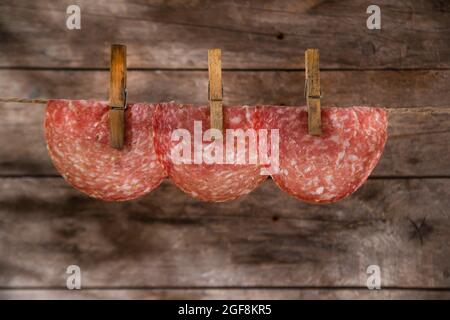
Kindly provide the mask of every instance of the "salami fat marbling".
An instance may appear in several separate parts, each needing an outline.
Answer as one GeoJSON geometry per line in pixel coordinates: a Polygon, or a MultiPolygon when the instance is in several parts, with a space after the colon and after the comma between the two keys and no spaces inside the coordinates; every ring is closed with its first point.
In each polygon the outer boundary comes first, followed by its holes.
{"type": "Polygon", "coordinates": [[[322,136],[312,136],[308,134],[308,120],[306,107],[285,107],[263,106],[258,108],[258,122],[257,127],[268,128],[278,128],[280,133],[280,172],[271,176],[282,190],[302,200],[315,203],[324,203],[337,201],[351,194],[364,183],[380,159],[387,137],[387,112],[380,108],[357,107],[343,108],[322,108],[322,136]]]}
{"type": "Polygon", "coordinates": [[[131,200],[150,192],[158,186],[166,175],[165,170],[158,160],[153,143],[153,118],[156,106],[148,104],[129,104],[125,112],[125,135],[124,148],[120,150],[112,149],[109,144],[108,113],[108,107],[106,102],[99,102],[79,100],[52,100],[46,105],[45,132],[48,150],[54,165],[59,172],[71,185],[90,196],[109,201],[131,200]]]}
{"type": "MultiPolygon", "coordinates": [[[[258,163],[252,164],[245,160],[242,164],[231,164],[226,161],[226,147],[223,145],[223,163],[208,163],[204,153],[211,141],[205,141],[202,137],[200,142],[205,148],[195,148],[194,131],[195,122],[201,125],[203,133],[210,128],[209,106],[202,106],[182,105],[173,103],[159,104],[158,116],[156,117],[155,132],[156,136],[155,143],[160,158],[166,169],[171,180],[181,189],[193,197],[202,200],[220,202],[234,199],[250,192],[268,177],[261,174],[258,163]],[[177,163],[172,156],[172,149],[181,141],[173,141],[172,134],[175,129],[185,129],[190,135],[189,139],[184,139],[181,143],[187,143],[190,150],[192,162],[188,163],[177,163]],[[195,158],[202,161],[195,164],[195,158]]],[[[240,106],[242,107],[224,107],[224,145],[226,138],[225,129],[252,129],[255,107],[240,106]]],[[[235,147],[232,152],[236,152],[235,147]]]]}
{"type": "MultiPolygon", "coordinates": [[[[234,199],[250,192],[266,179],[269,173],[263,173],[260,158],[255,162],[250,162],[251,138],[246,139],[244,155],[237,150],[239,143],[233,141],[231,150],[224,146],[229,139],[226,129],[258,132],[258,130],[277,131],[279,144],[277,148],[268,150],[278,150],[277,162],[278,172],[270,172],[273,179],[281,189],[301,200],[314,203],[324,203],[337,201],[351,194],[363,184],[380,159],[387,137],[387,117],[385,109],[362,107],[338,108],[322,108],[322,135],[317,137],[307,134],[307,107],[247,106],[224,107],[224,134],[220,142],[223,146],[222,162],[217,163],[217,154],[211,147],[215,138],[203,135],[210,129],[209,107],[171,103],[151,104],[141,103],[129,104],[125,114],[125,142],[123,150],[112,149],[109,144],[108,107],[106,102],[75,100],[50,100],[46,108],[45,131],[49,153],[56,168],[66,180],[76,188],[89,195],[103,200],[116,201],[135,199],[155,189],[165,177],[169,177],[180,189],[195,198],[206,201],[225,201],[234,199]],[[175,150],[180,147],[190,155],[181,162],[173,158],[175,150]],[[183,134],[174,138],[173,133],[180,129],[183,134]],[[195,133],[200,125],[200,141],[195,133]],[[230,153],[234,162],[227,161],[230,153]]],[[[261,155],[261,145],[256,143],[256,154],[261,155]]]]}

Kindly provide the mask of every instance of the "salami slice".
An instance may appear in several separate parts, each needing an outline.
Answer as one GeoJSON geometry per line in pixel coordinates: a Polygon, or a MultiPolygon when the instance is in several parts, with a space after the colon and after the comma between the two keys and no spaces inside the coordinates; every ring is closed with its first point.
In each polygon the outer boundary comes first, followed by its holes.
{"type": "MultiPolygon", "coordinates": [[[[204,153],[212,147],[212,139],[205,139],[205,135],[196,140],[196,129],[201,125],[202,133],[205,134],[210,127],[209,107],[205,106],[200,107],[188,105],[179,105],[174,103],[160,104],[156,119],[155,128],[156,137],[155,142],[157,152],[171,179],[179,188],[193,197],[201,200],[218,202],[231,200],[250,192],[268,177],[261,174],[260,167],[257,163],[250,163],[248,153],[244,154],[247,160],[241,158],[242,153],[237,153],[238,144],[236,140],[231,144],[233,148],[227,150],[226,143],[226,129],[252,129],[255,108],[247,107],[230,107],[224,108],[224,138],[221,142],[223,153],[223,157],[214,157],[218,154],[214,152],[204,153]],[[187,134],[173,140],[173,132],[177,129],[183,129],[182,133],[187,134]],[[173,153],[174,148],[179,147],[184,143],[185,151],[191,155],[187,156],[183,152],[173,153]],[[227,160],[227,155],[236,154],[234,164],[227,160]],[[183,155],[184,161],[174,159],[174,155],[183,155]],[[222,163],[214,160],[222,159],[222,163]]],[[[246,139],[245,146],[247,151],[250,139],[246,139]]]]}
{"type": "Polygon", "coordinates": [[[164,168],[158,161],[153,144],[152,121],[156,106],[145,104],[129,104],[125,114],[125,124],[126,128],[124,146],[122,150],[113,149],[109,146],[108,109],[106,102],[75,101],[65,100],[50,100],[46,108],[45,131],[47,147],[55,167],[66,180],[76,188],[90,196],[110,201],[118,201],[134,199],[151,191],[157,187],[166,175],[164,168]]]}
{"type": "Polygon", "coordinates": [[[267,106],[259,108],[257,126],[263,128],[278,128],[280,136],[280,172],[271,176],[279,187],[286,192],[304,201],[316,203],[324,203],[337,201],[351,194],[363,184],[378,162],[383,151],[387,136],[387,118],[386,113],[383,109],[362,107],[340,108],[322,108],[322,135],[318,137],[309,135],[307,131],[307,114],[306,107],[279,107],[267,106]]]}

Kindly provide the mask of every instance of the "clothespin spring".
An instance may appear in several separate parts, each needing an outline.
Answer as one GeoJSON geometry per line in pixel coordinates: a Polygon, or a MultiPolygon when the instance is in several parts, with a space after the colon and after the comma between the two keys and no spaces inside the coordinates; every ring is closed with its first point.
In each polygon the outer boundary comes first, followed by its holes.
{"type": "Polygon", "coordinates": [[[126,87],[123,91],[124,100],[124,104],[122,106],[114,105],[109,105],[110,108],[114,110],[126,110],[127,108],[127,91],[126,87]]]}
{"type": "Polygon", "coordinates": [[[306,79],[305,78],[304,87],[304,98],[307,99],[319,99],[323,98],[322,88],[321,90],[320,88],[320,94],[319,96],[315,95],[309,95],[308,97],[308,82],[310,82],[306,79]]]}

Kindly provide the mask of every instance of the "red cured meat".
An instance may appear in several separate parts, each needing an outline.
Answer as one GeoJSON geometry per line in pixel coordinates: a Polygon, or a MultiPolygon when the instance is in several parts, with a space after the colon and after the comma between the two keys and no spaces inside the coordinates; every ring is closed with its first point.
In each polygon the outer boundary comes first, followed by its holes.
{"type": "Polygon", "coordinates": [[[387,136],[387,118],[386,113],[383,109],[362,107],[340,108],[322,108],[322,128],[323,134],[319,137],[312,136],[307,133],[307,116],[306,107],[282,107],[264,106],[259,108],[258,115],[257,127],[273,129],[278,127],[280,136],[280,172],[271,176],[277,185],[286,192],[300,199],[308,202],[319,203],[333,202],[342,199],[351,194],[363,184],[378,162],[383,151],[387,136]]]}
{"type": "MultiPolygon", "coordinates": [[[[268,177],[260,174],[260,166],[256,164],[229,164],[225,163],[221,164],[213,163],[214,164],[175,163],[171,157],[171,149],[182,140],[172,141],[172,134],[173,130],[181,128],[187,129],[191,135],[190,143],[193,160],[197,152],[194,149],[194,121],[201,121],[203,132],[210,128],[209,107],[205,106],[200,107],[187,105],[180,105],[173,103],[161,104],[155,124],[155,132],[156,136],[155,143],[160,158],[168,172],[169,177],[179,188],[193,197],[202,200],[220,202],[234,199],[250,192],[268,177]]],[[[245,130],[253,127],[253,116],[256,108],[246,107],[225,107],[224,112],[224,129],[235,129],[239,128],[245,130]]],[[[211,141],[203,141],[204,145],[209,145],[211,141]]],[[[224,158],[226,153],[224,145],[224,158]]],[[[189,142],[183,139],[184,142],[189,142]]]]}
{"type": "Polygon", "coordinates": [[[45,131],[47,147],[55,167],[66,180],[76,188],[93,197],[111,201],[117,201],[134,199],[151,191],[157,187],[166,175],[164,168],[158,161],[153,145],[152,120],[156,107],[148,104],[129,104],[125,114],[125,124],[126,128],[124,146],[123,150],[117,150],[109,147],[108,108],[106,102],[101,102],[58,100],[50,100],[46,108],[45,131]]]}

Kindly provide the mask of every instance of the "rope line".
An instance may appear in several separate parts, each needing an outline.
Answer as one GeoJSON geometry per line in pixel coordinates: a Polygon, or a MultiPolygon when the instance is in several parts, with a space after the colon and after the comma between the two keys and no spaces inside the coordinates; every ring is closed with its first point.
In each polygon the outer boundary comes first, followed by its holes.
{"type": "MultiPolygon", "coordinates": [[[[450,114],[450,107],[444,106],[442,107],[386,107],[385,109],[390,113],[398,113],[402,114],[415,113],[419,113],[442,114],[450,114]]],[[[26,98],[10,97],[0,97],[0,102],[12,103],[35,104],[47,104],[50,99],[37,98],[33,99],[26,98]]]]}
{"type": "Polygon", "coordinates": [[[40,104],[48,104],[46,103],[50,100],[48,99],[41,99],[39,98],[35,99],[19,98],[15,97],[3,98],[0,97],[0,102],[12,102],[21,103],[40,104]]]}

